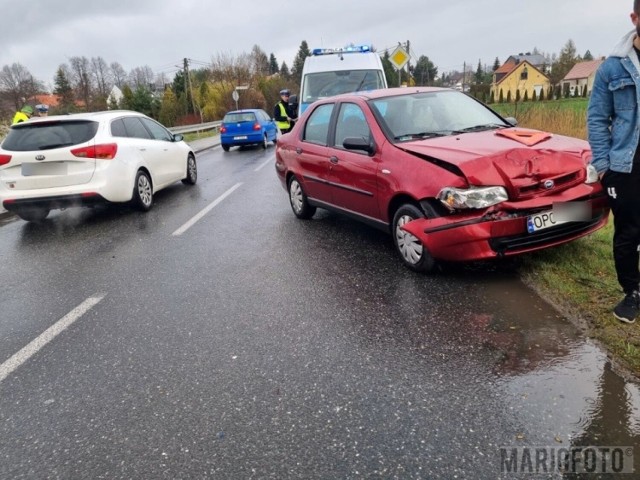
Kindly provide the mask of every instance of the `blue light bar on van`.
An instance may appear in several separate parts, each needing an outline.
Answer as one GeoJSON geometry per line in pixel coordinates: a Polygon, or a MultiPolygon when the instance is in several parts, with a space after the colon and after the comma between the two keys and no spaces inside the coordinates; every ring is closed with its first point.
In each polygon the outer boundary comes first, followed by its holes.
{"type": "Polygon", "coordinates": [[[350,45],[343,48],[336,48],[338,49],[330,48],[317,48],[312,50],[311,53],[314,56],[321,55],[325,55],[345,53],[364,53],[371,52],[371,46],[367,45],[350,45]]]}

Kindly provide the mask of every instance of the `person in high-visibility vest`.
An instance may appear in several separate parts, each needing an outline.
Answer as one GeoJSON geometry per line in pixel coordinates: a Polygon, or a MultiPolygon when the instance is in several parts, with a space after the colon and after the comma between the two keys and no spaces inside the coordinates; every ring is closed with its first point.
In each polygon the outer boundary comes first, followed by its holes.
{"type": "Polygon", "coordinates": [[[33,114],[33,109],[30,105],[26,105],[19,111],[14,115],[12,122],[12,124],[15,124],[29,120],[29,119],[33,114]]]}
{"type": "Polygon", "coordinates": [[[287,89],[282,89],[280,93],[281,100],[274,106],[274,114],[273,116],[277,126],[282,133],[288,133],[292,127],[293,116],[290,111],[289,102],[290,91],[287,89]]]}

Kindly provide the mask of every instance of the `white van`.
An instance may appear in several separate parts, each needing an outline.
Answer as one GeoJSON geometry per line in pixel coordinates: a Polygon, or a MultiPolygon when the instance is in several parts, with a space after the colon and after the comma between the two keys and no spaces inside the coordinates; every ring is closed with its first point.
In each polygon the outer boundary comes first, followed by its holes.
{"type": "Polygon", "coordinates": [[[314,49],[306,59],[303,67],[299,101],[299,114],[301,115],[310,104],[319,99],[350,92],[387,88],[386,79],[380,56],[367,45],[349,46],[337,49],[314,49]]]}

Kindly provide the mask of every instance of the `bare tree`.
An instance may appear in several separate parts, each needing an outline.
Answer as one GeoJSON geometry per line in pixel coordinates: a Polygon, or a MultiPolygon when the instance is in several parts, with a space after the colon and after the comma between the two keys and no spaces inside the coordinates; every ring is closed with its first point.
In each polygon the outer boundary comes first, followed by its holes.
{"type": "Polygon", "coordinates": [[[110,69],[105,61],[102,57],[91,57],[91,70],[97,90],[98,95],[103,98],[106,99],[110,92],[112,81],[110,69]]]}
{"type": "Polygon", "coordinates": [[[146,88],[148,91],[154,83],[154,74],[152,69],[148,65],[143,67],[137,67],[132,70],[129,75],[129,79],[133,90],[136,90],[142,88],[146,88]]]}
{"type": "Polygon", "coordinates": [[[235,57],[224,54],[218,54],[212,61],[212,76],[214,81],[229,81],[237,85],[244,85],[249,84],[252,78],[252,57],[245,53],[235,57]]]}
{"type": "Polygon", "coordinates": [[[5,65],[0,72],[0,92],[9,100],[13,103],[16,109],[20,108],[28,99],[43,90],[43,85],[33,77],[27,68],[18,63],[15,63],[10,66],[5,65]]]}
{"type": "Polygon", "coordinates": [[[71,78],[77,97],[83,101],[87,109],[90,104],[93,90],[92,79],[90,73],[90,63],[88,59],[84,57],[71,57],[69,61],[71,74],[71,78]]]}
{"type": "Polygon", "coordinates": [[[269,58],[263,50],[262,50],[257,44],[253,46],[251,54],[252,64],[252,71],[254,75],[267,76],[270,74],[270,67],[269,58]]]}
{"type": "Polygon", "coordinates": [[[122,89],[127,82],[127,76],[126,72],[120,63],[116,62],[112,62],[110,65],[111,72],[113,79],[114,84],[119,88],[122,89]]]}

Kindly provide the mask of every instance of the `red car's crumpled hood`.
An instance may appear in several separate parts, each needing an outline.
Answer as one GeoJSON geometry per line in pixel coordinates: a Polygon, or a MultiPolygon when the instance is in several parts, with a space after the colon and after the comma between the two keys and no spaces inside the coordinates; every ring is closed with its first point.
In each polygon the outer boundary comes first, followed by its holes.
{"type": "Polygon", "coordinates": [[[585,160],[590,154],[589,142],[569,137],[554,135],[532,146],[528,146],[514,138],[507,138],[492,130],[483,132],[469,133],[400,144],[398,148],[425,157],[430,157],[457,166],[466,177],[470,185],[478,186],[487,185],[501,185],[506,187],[511,199],[525,198],[540,192],[551,192],[566,188],[584,181],[585,177],[585,160]]]}

